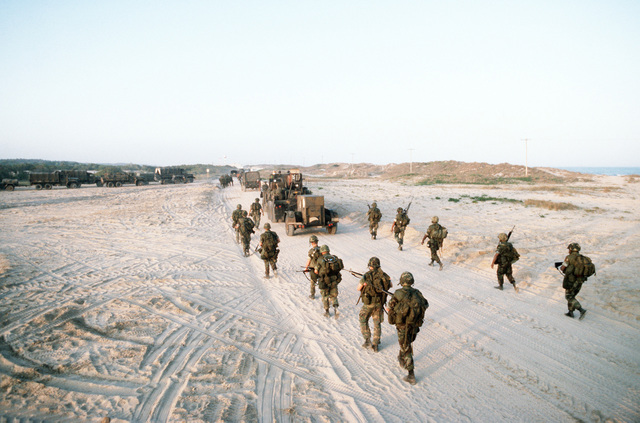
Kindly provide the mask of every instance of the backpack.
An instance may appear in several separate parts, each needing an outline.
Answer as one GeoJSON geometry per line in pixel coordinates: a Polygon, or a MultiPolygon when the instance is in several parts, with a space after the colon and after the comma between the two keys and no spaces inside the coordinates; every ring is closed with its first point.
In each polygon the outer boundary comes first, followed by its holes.
{"type": "Polygon", "coordinates": [[[247,219],[244,219],[242,231],[243,233],[247,234],[247,233],[251,234],[255,233],[253,229],[255,225],[254,224],[251,220],[247,219]]]}
{"type": "Polygon", "coordinates": [[[391,281],[388,275],[382,271],[378,272],[379,268],[377,270],[371,273],[371,281],[366,280],[367,284],[365,287],[365,294],[371,297],[376,297],[384,294],[384,291],[388,291],[391,287],[391,281]]]}
{"type": "Polygon", "coordinates": [[[596,269],[590,258],[586,256],[579,254],[577,258],[575,263],[573,272],[574,276],[586,278],[590,277],[596,273],[596,269]]]}
{"type": "Polygon", "coordinates": [[[370,220],[377,221],[379,221],[381,218],[381,213],[378,208],[372,208],[370,212],[370,220]]]}
{"type": "Polygon", "coordinates": [[[262,245],[263,249],[271,251],[275,250],[277,246],[277,241],[275,236],[272,232],[268,231],[263,233],[264,236],[262,240],[262,245]]]}
{"type": "Polygon", "coordinates": [[[501,261],[504,265],[508,264],[512,264],[518,261],[520,257],[519,253],[517,251],[513,246],[511,243],[507,242],[507,248],[501,254],[501,261]]]}
{"type": "Polygon", "coordinates": [[[395,324],[407,324],[417,327],[421,327],[423,323],[425,311],[429,306],[428,302],[417,289],[408,287],[406,295],[398,302],[394,308],[395,316],[395,324]]]}
{"type": "Polygon", "coordinates": [[[326,254],[323,258],[325,263],[326,263],[327,275],[330,276],[338,275],[343,268],[344,268],[343,263],[341,259],[335,256],[330,254],[326,254]]]}
{"type": "Polygon", "coordinates": [[[448,232],[446,228],[438,224],[438,228],[434,231],[433,232],[431,238],[439,241],[444,239],[448,236],[448,232]]]}

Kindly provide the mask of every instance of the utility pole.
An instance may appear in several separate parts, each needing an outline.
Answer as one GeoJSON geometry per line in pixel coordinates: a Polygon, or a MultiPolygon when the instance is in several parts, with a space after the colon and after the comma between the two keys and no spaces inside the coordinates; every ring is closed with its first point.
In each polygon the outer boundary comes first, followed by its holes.
{"type": "Polygon", "coordinates": [[[525,177],[528,177],[528,139],[524,139],[525,143],[525,177]]]}
{"type": "Polygon", "coordinates": [[[414,151],[414,149],[412,148],[409,149],[410,155],[410,173],[413,173],[412,168],[412,151],[414,151]]]}

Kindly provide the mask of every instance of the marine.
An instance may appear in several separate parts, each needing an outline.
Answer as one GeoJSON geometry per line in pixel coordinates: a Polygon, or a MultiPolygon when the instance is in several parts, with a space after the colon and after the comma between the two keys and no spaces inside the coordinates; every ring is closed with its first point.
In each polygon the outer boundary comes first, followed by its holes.
{"type": "Polygon", "coordinates": [[[248,257],[250,254],[250,244],[251,236],[254,232],[255,225],[251,218],[249,218],[246,210],[242,210],[242,217],[239,219],[237,224],[239,233],[240,233],[243,247],[243,252],[245,257],[248,257]]]}
{"type": "Polygon", "coordinates": [[[270,268],[273,270],[274,276],[277,276],[277,265],[276,265],[279,252],[278,245],[280,240],[277,234],[271,230],[271,226],[268,222],[264,224],[265,232],[261,233],[259,245],[261,258],[264,262],[265,268],[265,278],[269,278],[270,268]]]}
{"type": "Polygon", "coordinates": [[[308,259],[305,266],[304,271],[309,273],[310,279],[310,292],[309,299],[315,299],[315,294],[318,275],[315,271],[317,267],[317,262],[319,257],[321,256],[320,249],[318,246],[318,240],[317,236],[313,235],[308,239],[311,246],[308,252],[308,259]]]}
{"type": "Polygon", "coordinates": [[[238,225],[238,221],[242,216],[242,208],[241,204],[238,204],[236,208],[237,209],[232,212],[232,225],[234,229],[235,227],[236,237],[236,243],[240,244],[240,234],[238,225]]]}
{"type": "Polygon", "coordinates": [[[439,224],[439,219],[437,216],[433,216],[431,221],[432,223],[428,228],[421,242],[423,246],[425,239],[429,238],[428,245],[430,249],[431,255],[431,261],[428,265],[433,266],[435,262],[439,264],[440,270],[443,270],[443,265],[438,254],[438,251],[441,247],[445,238],[442,236],[444,228],[439,224]]]}
{"type": "Polygon", "coordinates": [[[513,274],[512,264],[516,262],[519,258],[518,252],[508,240],[509,237],[505,233],[501,233],[498,235],[499,243],[491,264],[491,269],[493,269],[495,264],[498,264],[497,271],[498,286],[495,287],[496,289],[503,290],[504,279],[505,275],[518,293],[518,289],[513,274]]]}
{"type": "Polygon", "coordinates": [[[413,350],[412,345],[423,323],[424,317],[424,313],[429,306],[428,302],[419,290],[413,288],[414,278],[410,272],[403,272],[399,282],[402,287],[394,292],[392,297],[389,302],[388,313],[389,324],[395,324],[400,348],[398,359],[400,366],[408,371],[408,375],[404,379],[407,383],[416,384],[414,369],[413,350]]]}
{"type": "Polygon", "coordinates": [[[250,215],[253,220],[255,223],[256,227],[259,227],[260,223],[261,215],[265,214],[264,213],[262,209],[262,207],[260,203],[259,198],[256,198],[254,203],[251,204],[250,209],[250,215]]]}
{"type": "Polygon", "coordinates": [[[394,234],[394,238],[398,244],[398,250],[402,251],[403,247],[403,243],[404,235],[406,228],[410,222],[410,220],[406,212],[403,208],[399,207],[397,210],[397,214],[393,224],[392,225],[391,230],[394,234]]]}
{"type": "Polygon", "coordinates": [[[563,286],[565,290],[565,297],[567,301],[568,311],[565,315],[572,318],[574,317],[574,311],[578,310],[580,314],[579,319],[582,320],[586,314],[587,310],[582,307],[576,297],[580,291],[583,283],[586,281],[588,276],[585,276],[584,271],[579,268],[583,267],[580,262],[580,253],[581,248],[578,243],[572,243],[568,245],[569,255],[566,256],[559,270],[564,273],[563,286]]]}
{"type": "Polygon", "coordinates": [[[362,277],[357,288],[360,293],[360,297],[363,303],[362,307],[359,314],[359,321],[362,335],[365,341],[362,348],[371,348],[374,352],[378,352],[381,334],[381,325],[388,292],[392,285],[390,278],[381,268],[379,258],[375,257],[370,257],[368,264],[368,270],[362,277]],[[373,341],[371,338],[371,331],[369,325],[370,317],[373,321],[373,341]]]}
{"type": "Polygon", "coordinates": [[[321,245],[320,250],[321,255],[317,260],[317,265],[314,271],[318,277],[318,286],[321,293],[323,306],[325,311],[325,316],[330,317],[329,311],[330,305],[333,305],[335,318],[338,318],[339,314],[338,309],[339,305],[338,298],[338,285],[342,279],[340,271],[344,268],[342,260],[336,256],[330,254],[330,248],[326,245],[321,245]]]}
{"type": "Polygon", "coordinates": [[[371,236],[371,240],[375,240],[377,236],[377,230],[382,216],[380,211],[377,207],[375,200],[368,209],[367,216],[369,223],[369,229],[371,236]]]}

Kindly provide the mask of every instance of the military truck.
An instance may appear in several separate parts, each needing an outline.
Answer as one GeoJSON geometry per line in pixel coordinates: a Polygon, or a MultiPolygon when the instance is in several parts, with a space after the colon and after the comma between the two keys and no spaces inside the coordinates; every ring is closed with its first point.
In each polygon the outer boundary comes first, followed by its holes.
{"type": "Polygon", "coordinates": [[[193,174],[187,173],[184,169],[175,167],[159,167],[155,169],[155,180],[163,184],[174,184],[187,183],[194,182],[195,178],[193,174]]]}
{"type": "Polygon", "coordinates": [[[297,205],[297,196],[311,194],[307,187],[303,187],[303,178],[301,172],[297,169],[292,169],[283,174],[282,171],[273,171],[269,178],[266,189],[261,192],[263,205],[268,218],[275,223],[280,221],[284,222],[287,211],[296,211],[297,205]]]}
{"type": "Polygon", "coordinates": [[[17,179],[5,178],[0,181],[0,190],[13,191],[16,187],[21,186],[29,186],[29,182],[27,181],[22,181],[17,179]]]}
{"type": "Polygon", "coordinates": [[[96,182],[94,175],[91,173],[86,171],[68,170],[57,170],[53,172],[32,172],[29,176],[29,182],[31,186],[35,186],[36,190],[45,189],[52,189],[53,186],[65,186],[68,188],[79,188],[83,184],[92,184],[96,182]]]}
{"type": "Polygon", "coordinates": [[[326,227],[328,234],[336,234],[338,223],[338,218],[337,213],[324,207],[324,196],[314,195],[298,195],[296,198],[296,209],[286,211],[285,223],[286,227],[286,232],[288,236],[293,236],[296,229],[315,228],[319,228],[326,227]]]}
{"type": "Polygon", "coordinates": [[[242,192],[252,188],[256,190],[260,189],[261,184],[260,177],[260,172],[256,171],[247,171],[242,173],[242,178],[240,179],[242,192]]]}

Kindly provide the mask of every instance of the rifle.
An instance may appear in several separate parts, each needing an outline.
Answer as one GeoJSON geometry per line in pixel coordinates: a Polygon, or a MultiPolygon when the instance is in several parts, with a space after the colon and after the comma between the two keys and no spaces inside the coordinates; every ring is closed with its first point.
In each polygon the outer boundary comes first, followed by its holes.
{"type": "Polygon", "coordinates": [[[411,197],[410,201],[406,209],[404,209],[404,212],[405,214],[408,213],[410,206],[411,206],[413,197],[411,197]]]}
{"type": "Polygon", "coordinates": [[[561,273],[564,277],[564,274],[560,268],[563,264],[563,262],[555,262],[554,264],[555,268],[559,271],[560,275],[561,273]]]}
{"type": "Polygon", "coordinates": [[[512,229],[511,229],[507,235],[507,240],[508,242],[515,228],[515,224],[512,229]]]}
{"type": "Polygon", "coordinates": [[[358,278],[363,276],[365,274],[357,272],[350,269],[344,269],[348,272],[353,276],[358,278]]]}

